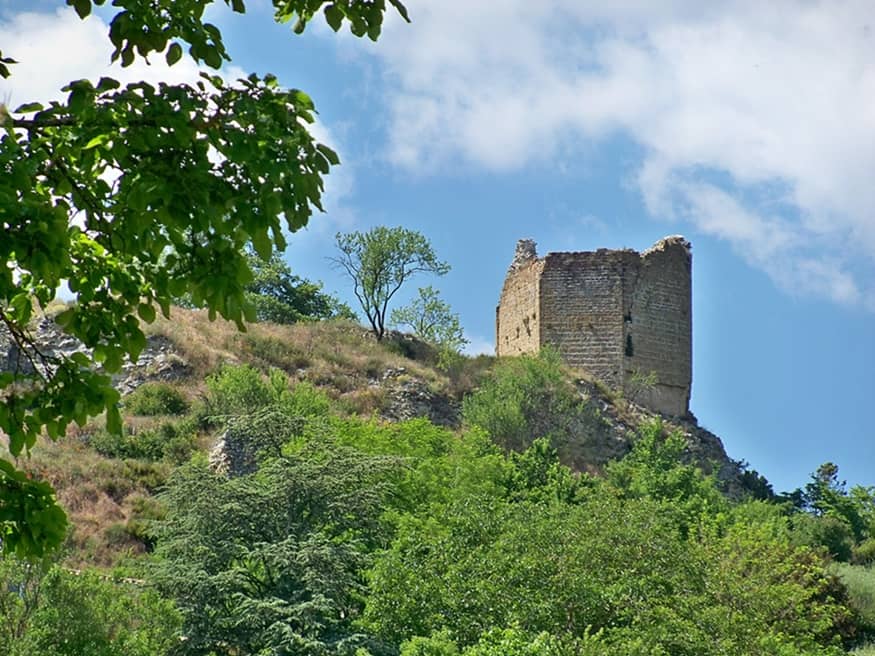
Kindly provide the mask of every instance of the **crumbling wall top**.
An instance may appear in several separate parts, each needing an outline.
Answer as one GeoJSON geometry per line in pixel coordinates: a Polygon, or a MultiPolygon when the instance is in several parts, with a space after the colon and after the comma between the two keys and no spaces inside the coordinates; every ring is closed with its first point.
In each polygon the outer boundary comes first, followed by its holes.
{"type": "Polygon", "coordinates": [[[659,240],[652,246],[646,250],[641,254],[643,258],[652,253],[664,251],[674,248],[682,248],[687,256],[691,256],[691,246],[690,242],[680,235],[672,235],[659,240]]]}
{"type": "Polygon", "coordinates": [[[527,266],[538,259],[536,248],[536,242],[531,239],[521,239],[517,242],[514,256],[509,271],[514,272],[519,270],[527,266]]]}

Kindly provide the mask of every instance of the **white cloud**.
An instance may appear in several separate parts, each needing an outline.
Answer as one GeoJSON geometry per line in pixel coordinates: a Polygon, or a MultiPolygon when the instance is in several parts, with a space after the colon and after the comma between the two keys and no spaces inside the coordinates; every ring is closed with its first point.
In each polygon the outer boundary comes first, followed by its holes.
{"type": "MultiPolygon", "coordinates": [[[[99,17],[93,14],[84,20],[80,20],[72,8],[59,8],[53,13],[21,12],[0,23],[0,41],[3,45],[3,55],[15,58],[19,63],[10,67],[12,74],[10,78],[0,81],[0,98],[12,108],[24,103],[34,101],[45,102],[65,96],[60,89],[72,80],[86,78],[95,81],[102,76],[113,77],[124,84],[141,80],[154,84],[159,82],[176,83],[190,83],[198,80],[200,69],[186,56],[173,67],[168,67],[162,54],[151,55],[148,64],[139,57],[130,67],[122,68],[119,62],[110,65],[111,44],[108,38],[108,25],[99,17]]],[[[227,79],[235,79],[243,75],[243,71],[236,67],[229,67],[222,72],[227,79]]]]}
{"type": "Polygon", "coordinates": [[[495,355],[495,346],[494,341],[486,339],[480,336],[474,335],[470,335],[465,337],[468,339],[468,343],[463,347],[462,352],[466,355],[473,357],[479,355],[495,355]]]}
{"type": "Polygon", "coordinates": [[[396,164],[421,174],[466,164],[503,172],[534,163],[557,165],[575,141],[597,141],[618,132],[638,142],[644,154],[636,180],[649,210],[659,218],[677,218],[731,243],[752,264],[765,269],[781,287],[827,297],[842,303],[875,302],[875,183],[875,5],[868,1],[804,2],[800,1],[703,3],[690,1],[585,3],[575,0],[535,3],[525,0],[420,0],[412,9],[413,25],[390,21],[380,45],[370,50],[386,66],[391,122],[389,156],[396,164]]]}

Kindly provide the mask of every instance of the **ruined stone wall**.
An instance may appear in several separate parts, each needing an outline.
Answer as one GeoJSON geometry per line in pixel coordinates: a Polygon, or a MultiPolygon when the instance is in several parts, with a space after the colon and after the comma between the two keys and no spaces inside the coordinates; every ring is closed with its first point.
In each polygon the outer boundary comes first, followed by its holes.
{"type": "Polygon", "coordinates": [[[662,240],[641,255],[636,280],[629,288],[625,310],[626,347],[624,387],[636,402],[669,415],[684,416],[688,411],[692,373],[691,264],[689,245],[682,237],[672,237],[662,240]],[[640,379],[651,373],[655,375],[656,385],[640,385],[640,379]]]}
{"type": "Polygon", "coordinates": [[[550,253],[544,259],[544,268],[540,283],[541,329],[541,344],[550,344],[558,349],[565,362],[572,366],[584,368],[613,387],[621,387],[623,378],[623,269],[638,260],[638,254],[633,251],[614,251],[600,250],[596,252],[562,253],[550,253]]]}
{"type": "Polygon", "coordinates": [[[625,391],[630,399],[667,415],[684,416],[688,413],[692,371],[691,280],[691,260],[689,243],[681,237],[668,237],[641,254],[632,250],[599,250],[595,252],[551,253],[538,260],[533,241],[521,240],[506,279],[496,315],[497,355],[510,355],[537,352],[541,346],[549,344],[557,348],[567,364],[585,369],[611,386],[625,391]]]}
{"type": "Polygon", "coordinates": [[[496,310],[496,354],[500,356],[538,352],[541,343],[539,319],[540,317],[538,300],[540,275],[543,268],[543,261],[531,259],[517,267],[512,267],[504,283],[500,303],[496,310]]]}

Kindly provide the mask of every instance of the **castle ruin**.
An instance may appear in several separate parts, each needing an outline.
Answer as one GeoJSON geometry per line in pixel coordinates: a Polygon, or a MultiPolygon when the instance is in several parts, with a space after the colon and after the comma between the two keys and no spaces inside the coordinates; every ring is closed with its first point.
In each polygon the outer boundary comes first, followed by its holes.
{"type": "Polygon", "coordinates": [[[504,283],[496,315],[496,354],[500,356],[537,352],[544,344],[554,346],[568,365],[584,369],[614,388],[622,390],[641,405],[670,416],[688,415],[692,373],[691,255],[690,244],[681,236],[671,236],[663,239],[642,253],[630,249],[551,253],[539,259],[533,240],[520,240],[504,283]]]}

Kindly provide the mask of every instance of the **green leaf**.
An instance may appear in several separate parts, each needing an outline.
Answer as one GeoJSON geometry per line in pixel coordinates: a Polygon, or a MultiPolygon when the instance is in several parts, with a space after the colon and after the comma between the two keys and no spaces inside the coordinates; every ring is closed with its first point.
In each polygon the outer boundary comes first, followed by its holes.
{"type": "Polygon", "coordinates": [[[183,54],[182,48],[179,43],[174,42],[170,46],[167,51],[166,56],[167,65],[172,66],[180,60],[183,54]]]}
{"type": "Polygon", "coordinates": [[[258,231],[252,235],[252,242],[257,254],[263,259],[266,260],[271,257],[272,245],[270,239],[266,230],[262,231],[258,231]]]}
{"type": "Polygon", "coordinates": [[[92,363],[86,354],[81,352],[76,352],[71,355],[70,358],[72,361],[82,367],[89,367],[92,363]]]}
{"type": "Polygon", "coordinates": [[[44,108],[42,104],[38,102],[30,102],[22,105],[15,109],[15,113],[28,113],[40,111],[44,108]]]}
{"type": "Polygon", "coordinates": [[[120,87],[120,82],[112,78],[106,77],[101,77],[96,87],[97,91],[102,93],[107,91],[116,89],[120,87]]]}
{"type": "Polygon", "coordinates": [[[147,323],[151,323],[155,320],[156,316],[156,312],[153,306],[149,304],[142,303],[138,305],[138,314],[141,319],[147,323]]]}
{"type": "Polygon", "coordinates": [[[105,359],[103,365],[103,367],[107,373],[116,373],[121,369],[122,363],[122,355],[116,348],[105,351],[105,359]]]}
{"type": "Polygon", "coordinates": [[[222,59],[216,47],[206,47],[204,51],[203,61],[211,68],[218,69],[221,67],[222,59]]]}
{"type": "Polygon", "coordinates": [[[73,6],[76,12],[81,19],[84,19],[90,15],[91,11],[91,0],[67,0],[67,4],[73,6]]]}
{"type": "Polygon", "coordinates": [[[303,107],[310,110],[314,110],[315,106],[310,96],[306,93],[300,90],[295,90],[294,95],[296,101],[303,107]]]}
{"type": "Polygon", "coordinates": [[[336,4],[330,4],[325,7],[324,12],[326,20],[330,27],[336,32],[340,30],[344,16],[343,12],[337,8],[336,4]]]}
{"type": "Polygon", "coordinates": [[[245,5],[243,0],[231,0],[232,10],[237,13],[245,13],[245,5]]]}
{"type": "Polygon", "coordinates": [[[86,145],[82,150],[89,150],[98,146],[101,146],[107,143],[110,139],[110,135],[106,134],[101,134],[92,138],[86,145]]]}
{"type": "Polygon", "coordinates": [[[340,164],[340,160],[337,154],[334,150],[323,144],[317,144],[316,147],[319,152],[331,163],[329,164],[336,166],[340,164]]]}
{"type": "Polygon", "coordinates": [[[107,408],[106,417],[106,430],[112,434],[121,434],[122,430],[122,422],[118,406],[117,405],[113,405],[107,408]]]}
{"type": "Polygon", "coordinates": [[[389,0],[390,4],[394,7],[406,22],[410,23],[411,21],[407,10],[404,4],[399,0],[389,0]]]}
{"type": "Polygon", "coordinates": [[[61,327],[66,328],[74,318],[76,314],[76,308],[70,308],[61,312],[55,316],[55,323],[61,327]]]}

